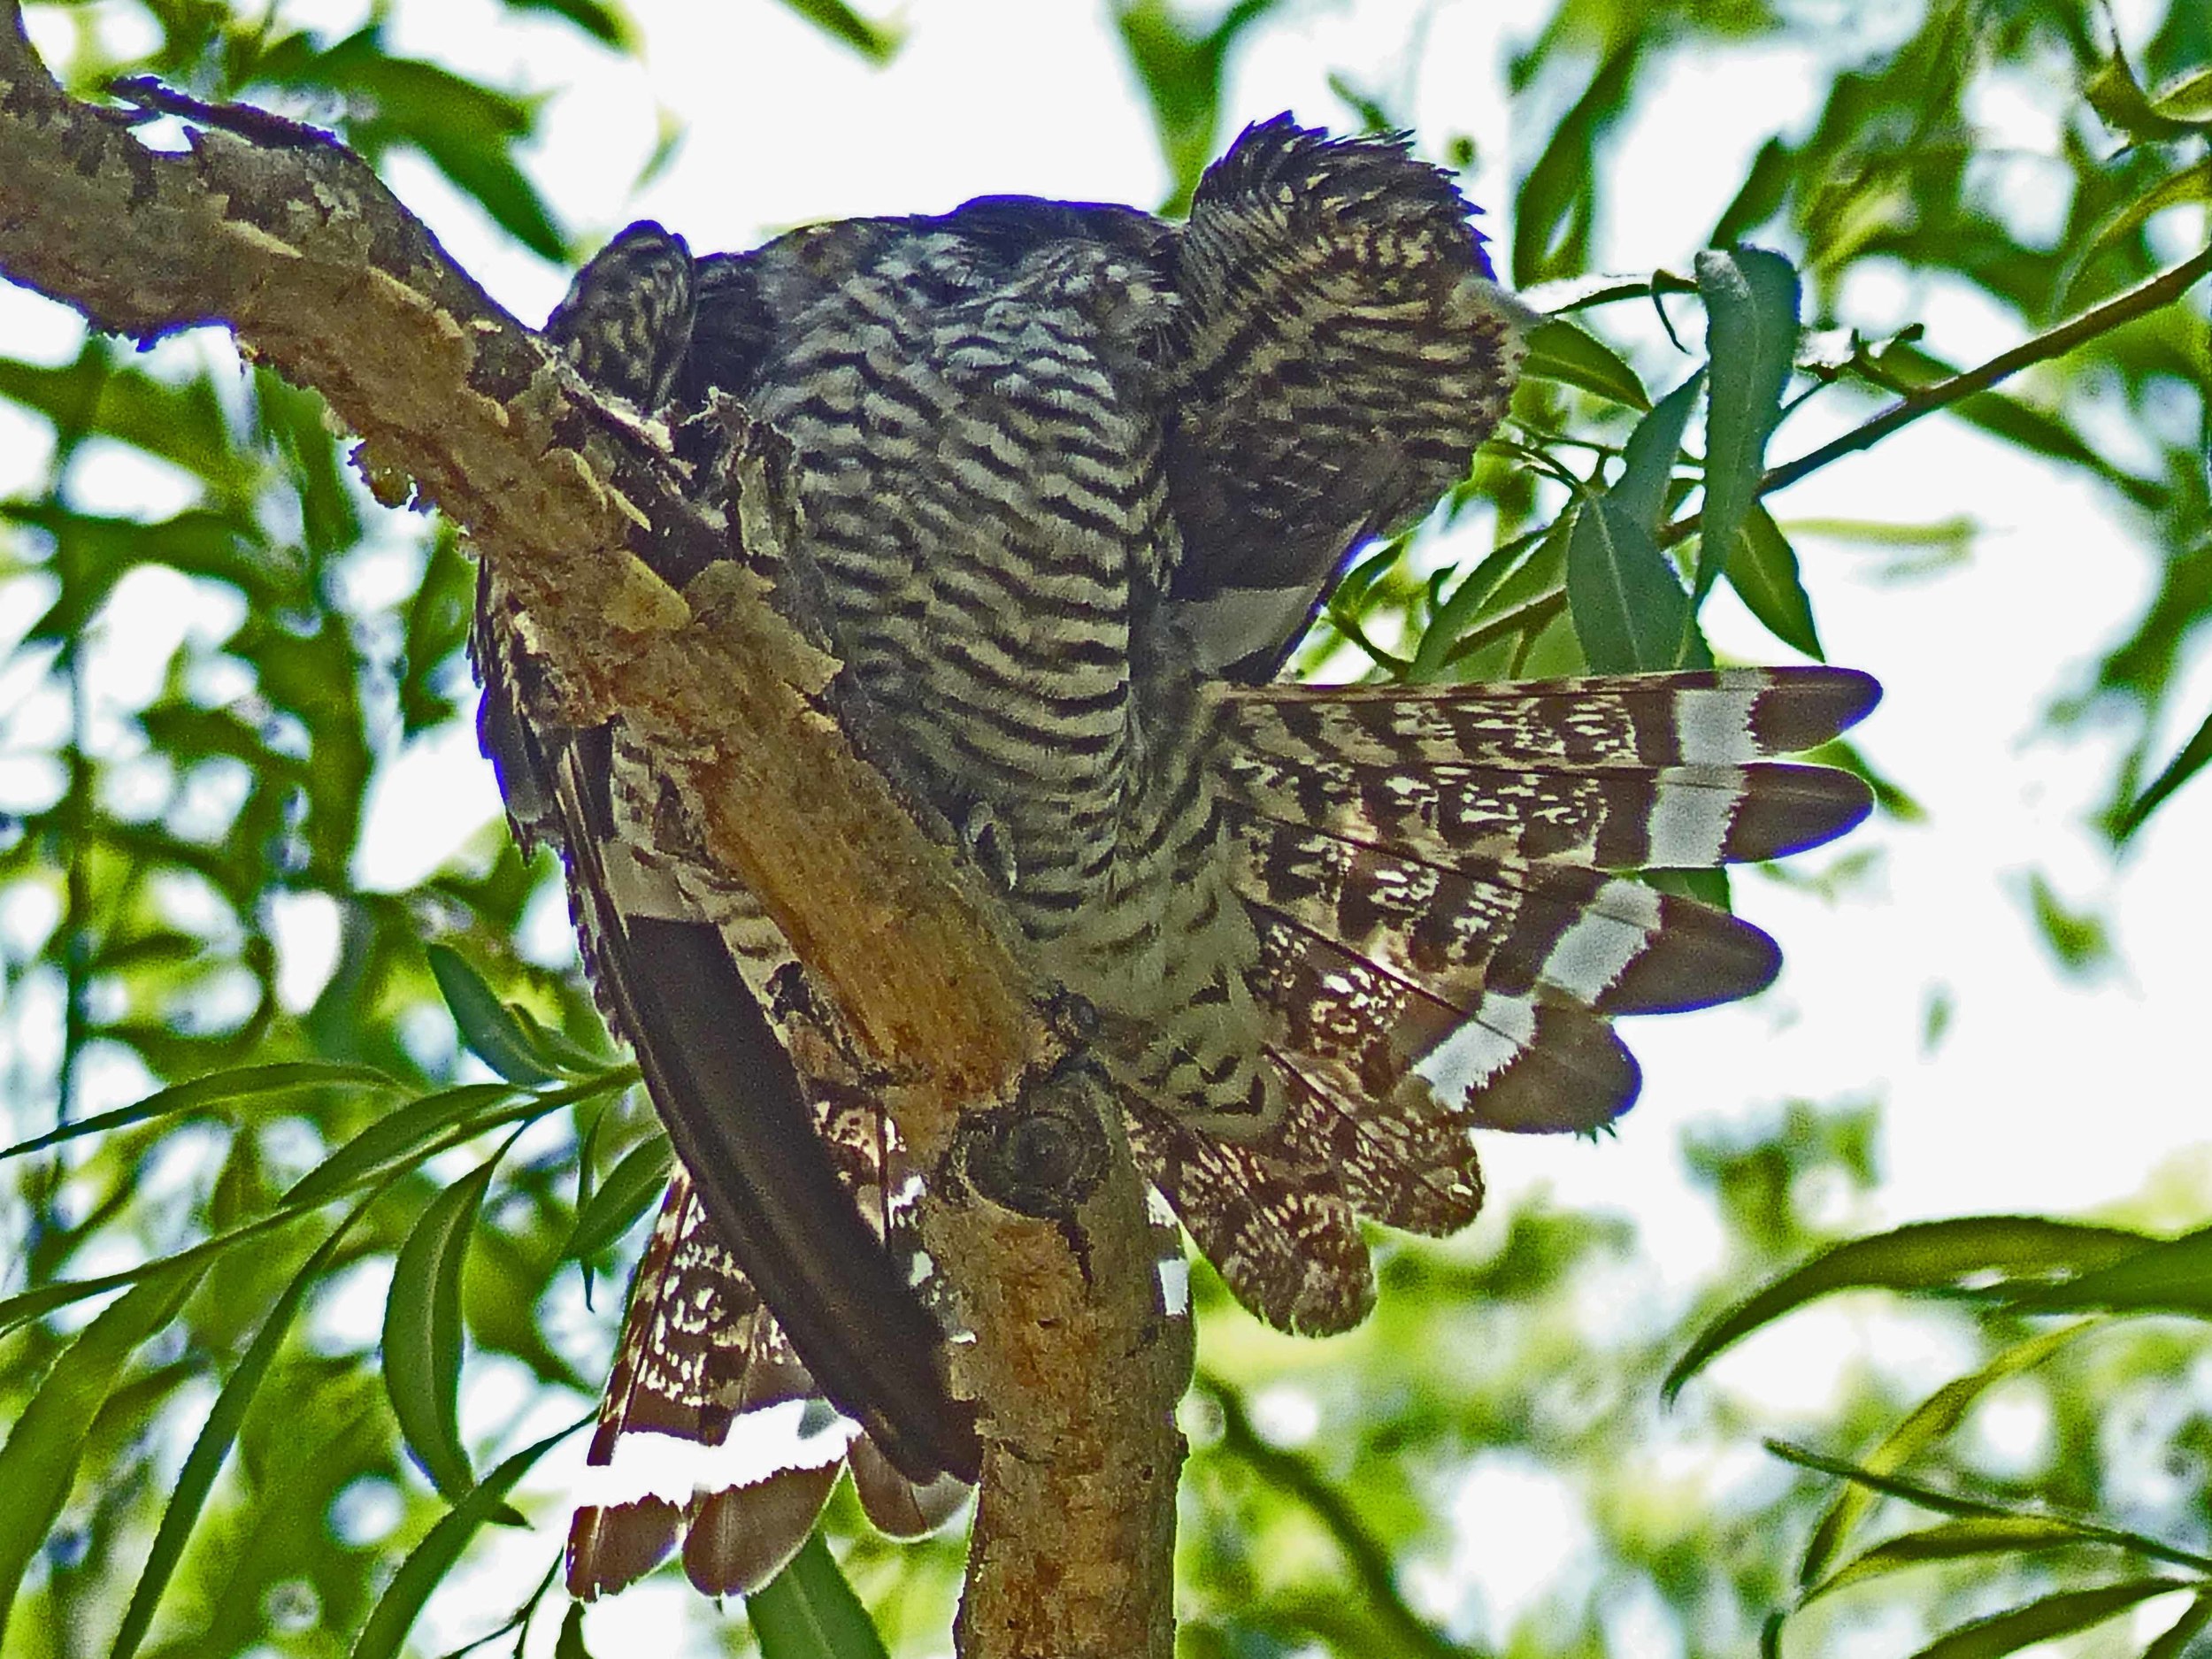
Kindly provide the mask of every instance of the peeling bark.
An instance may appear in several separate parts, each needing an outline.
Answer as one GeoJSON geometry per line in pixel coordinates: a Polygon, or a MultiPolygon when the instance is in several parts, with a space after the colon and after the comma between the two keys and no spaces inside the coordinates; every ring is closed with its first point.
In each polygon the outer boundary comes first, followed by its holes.
{"type": "MultiPolygon", "coordinates": [[[[892,1110],[924,1168],[941,1168],[964,1118],[1015,1104],[1063,1054],[1033,983],[942,849],[925,837],[824,712],[819,695],[830,669],[727,559],[739,527],[757,552],[781,523],[772,468],[741,459],[729,530],[684,496],[677,472],[645,434],[607,413],[453,263],[358,158],[326,136],[257,112],[213,112],[182,153],[149,151],[117,112],[68,98],[29,50],[12,0],[0,35],[0,273],[76,309],[101,328],[148,339],[199,323],[229,328],[242,351],[321,395],[363,441],[360,460],[381,488],[398,476],[462,526],[522,600],[580,725],[618,709],[692,804],[711,855],[751,887],[833,995],[870,1056],[897,1079],[892,1110]]],[[[924,1240],[963,1298],[978,1340],[961,1351],[955,1386],[981,1402],[983,1481],[958,1636],[967,1659],[1171,1652],[1172,1503],[1182,1448],[1171,1413],[1188,1374],[1186,1341],[1157,1319],[1142,1195],[1115,1111],[1090,1100],[1108,1156],[1103,1175],[1067,1216],[1025,1216],[947,1179],[924,1214],[924,1240]]]]}

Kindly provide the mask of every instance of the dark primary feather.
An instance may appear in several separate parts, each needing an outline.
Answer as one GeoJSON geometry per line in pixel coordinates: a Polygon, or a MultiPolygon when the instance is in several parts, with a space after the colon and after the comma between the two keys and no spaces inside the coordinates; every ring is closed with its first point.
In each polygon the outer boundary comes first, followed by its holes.
{"type": "MultiPolygon", "coordinates": [[[[1040,971],[1099,1013],[1095,1056],[1124,1103],[1141,1167],[1240,1300],[1279,1326],[1324,1333],[1356,1323],[1374,1295],[1362,1218],[1437,1234],[1471,1220],[1482,1197],[1472,1132],[1591,1130],[1627,1108],[1640,1079],[1609,1017],[1701,1006],[1761,989],[1779,957],[1758,930],[1620,872],[1782,856],[1843,833],[1869,807],[1857,780],[1775,758],[1829,739],[1871,706],[1872,682],[1840,670],[1747,670],[1486,687],[1317,688],[1269,684],[1348,557],[1432,506],[1506,410],[1529,313],[1498,288],[1458,190],[1393,138],[1331,139],[1281,119],[1250,128],[1205,177],[1184,226],[1119,207],[990,196],[942,216],[842,221],[699,261],[659,227],[633,227],[585,271],[549,326],[584,375],[647,412],[681,416],[726,393],[789,439],[804,531],[785,569],[845,666],[840,703],[856,744],[994,885],[1040,971]]],[[[872,1515],[911,1530],[941,1519],[976,1456],[966,1410],[947,1394],[935,1350],[960,1318],[910,1240],[918,1180],[836,1019],[758,906],[711,865],[620,729],[560,733],[527,634],[490,582],[479,632],[484,725],[518,829],[563,846],[594,979],[641,1064],[686,1167],[639,1274],[595,1461],[618,1455],[626,1427],[717,1443],[760,1403],[819,1389],[865,1430],[847,1454],[872,1515]]],[[[620,1587],[677,1543],[703,1588],[747,1587],[795,1549],[828,1491],[835,1463],[733,1489],[579,1510],[570,1568],[580,1594],[620,1587]]]]}

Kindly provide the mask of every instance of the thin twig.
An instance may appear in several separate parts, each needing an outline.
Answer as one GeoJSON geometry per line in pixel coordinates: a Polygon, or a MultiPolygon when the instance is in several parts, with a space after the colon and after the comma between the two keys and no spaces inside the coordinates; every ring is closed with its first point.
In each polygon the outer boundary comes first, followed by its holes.
{"type": "Polygon", "coordinates": [[[1444,659],[1446,664],[1456,663],[1496,640],[1513,634],[1525,632],[1532,634],[1548,626],[1566,606],[1567,595],[1563,586],[1552,588],[1471,630],[1457,638],[1444,659]]]}

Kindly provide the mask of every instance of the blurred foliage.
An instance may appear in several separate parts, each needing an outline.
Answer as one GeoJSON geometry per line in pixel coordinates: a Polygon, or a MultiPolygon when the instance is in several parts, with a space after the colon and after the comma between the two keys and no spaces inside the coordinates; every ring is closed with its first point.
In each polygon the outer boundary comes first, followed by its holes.
{"type": "MultiPolygon", "coordinates": [[[[97,339],[57,366],[0,357],[0,397],[52,437],[42,484],[0,504],[0,597],[27,619],[0,644],[0,1093],[12,1123],[0,1302],[0,1655],[396,1653],[431,1599],[479,1611],[485,1642],[581,1655],[583,1624],[555,1591],[559,1516],[511,1494],[590,1404],[626,1263],[667,1152],[561,949],[541,946],[553,877],[490,826],[454,864],[396,893],[358,876],[371,783],[405,746],[439,741],[472,702],[459,656],[473,575],[449,531],[371,504],[316,400],[192,338],[138,358],[97,339]],[[109,615],[149,593],[186,620],[132,690],[102,654],[109,615]],[[158,474],[169,507],[132,517],[88,505],[84,466],[120,450],[158,474]],[[336,958],[318,990],[288,998],[286,929],[305,914],[332,924],[336,958]],[[531,1516],[528,1571],[461,1586],[473,1542],[531,1516]]],[[[2004,1217],[1844,1241],[1878,1173],[1873,1108],[1797,1106],[1684,1149],[1721,1245],[1702,1289],[1671,1284],[1624,1224],[1530,1205],[1475,1242],[1386,1245],[1377,1317],[1325,1348],[1261,1331],[1199,1271],[1202,1363],[1183,1505],[1184,1650],[1194,1655],[1470,1654],[1486,1627],[1513,1654],[1826,1652],[1882,1617],[1880,1651],[1991,1655],[2185,1594],[2147,1652],[2174,1656],[2208,1618],[2202,1240],[2004,1217]],[[1820,1296],[1873,1288],[1913,1304],[1872,1316],[1958,1379],[1932,1392],[1910,1364],[1839,1366],[1827,1408],[1776,1461],[1742,1454],[1763,1429],[1729,1394],[1700,1386],[1663,1414],[1657,1385],[1820,1296]],[[1471,1505],[1501,1504],[1578,1564],[1525,1606],[1471,1607],[1457,1592],[1471,1505]],[[1869,1543],[1870,1522],[1924,1514],[1869,1543]],[[1991,1426],[2028,1421],[2025,1451],[1991,1426]]],[[[2203,302],[2146,303],[2084,334],[2052,333],[2200,247],[2212,193],[2212,10],[2169,0],[2124,53],[2088,0],[1938,0],[1881,8],[1561,0],[1507,72],[1538,133],[1519,168],[1501,264],[1517,284],[1556,283],[1510,422],[1431,525],[1359,560],[1302,653],[1418,680],[1709,662],[1697,604],[1724,581],[1785,647],[1822,653],[1792,535],[1845,536],[1925,562],[1963,556],[1971,525],[1789,524],[1768,510],[1776,428],[1802,401],[1919,397],[2107,493],[2162,572],[2132,628],[2053,718],[2125,723],[2104,825],[2116,842],[2212,760],[2212,719],[2174,701],[2212,602],[2212,409],[2203,302]],[[1628,282],[1588,270],[1616,182],[1609,149],[1671,65],[1752,49],[1795,52],[1819,67],[1816,107],[1763,145],[1717,223],[1628,282]],[[2017,325],[2024,370],[1999,387],[1944,387],[1961,365],[1917,326],[1864,334],[1850,311],[1855,276],[1899,269],[1976,296],[2017,325]],[[2055,141],[2024,159],[1986,136],[1980,111],[1997,94],[2037,103],[2055,141]],[[1428,541],[1455,521],[1495,523],[1486,556],[1440,567],[1428,541]]],[[[216,0],[139,0],[150,45],[115,56],[100,6],[55,6],[73,86],[138,73],[327,124],[373,159],[413,151],[520,246],[556,261],[573,252],[530,173],[542,95],[389,50],[383,8],[342,39],[216,0]]],[[[796,1575],[751,1609],[768,1651],[857,1651],[848,1578],[891,1652],[942,1651],[961,1559],[956,1538],[900,1549],[869,1532],[847,1491],[796,1575]]],[[[1298,7],[1111,0],[1180,204],[1223,141],[1236,52],[1298,7]]],[[[2107,960],[2104,933],[2035,874],[2022,887],[2052,949],[2085,972],[2107,960]]],[[[601,0],[508,0],[618,54],[635,45],[630,19],[601,0]]],[[[877,63],[899,36],[835,0],[781,4],[877,63]]],[[[1385,104],[1341,74],[1330,83],[1363,126],[1388,124],[1385,104]]],[[[1913,799],[1839,744],[1899,818],[1913,799]]]]}

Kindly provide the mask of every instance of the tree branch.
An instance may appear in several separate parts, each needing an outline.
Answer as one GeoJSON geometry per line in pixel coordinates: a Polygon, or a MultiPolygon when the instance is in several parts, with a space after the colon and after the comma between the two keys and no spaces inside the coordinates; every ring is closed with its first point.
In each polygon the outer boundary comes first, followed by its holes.
{"type": "MultiPolygon", "coordinates": [[[[781,534],[777,480],[759,453],[739,459],[737,511],[726,528],[686,499],[677,472],[645,434],[612,418],[452,263],[360,160],[328,137],[270,117],[197,132],[184,152],[150,151],[117,112],[69,99],[27,47],[16,0],[0,0],[0,271],[116,331],[147,339],[196,324],[227,326],[243,351],[319,393],[364,441],[359,458],[383,491],[398,477],[464,526],[526,607],[576,724],[595,724],[618,710],[689,804],[710,854],[753,890],[832,994],[870,1057],[897,1080],[893,1113],[923,1169],[940,1169],[963,1118],[1010,1105],[1057,1055],[1030,979],[942,849],[925,838],[823,712],[818,697],[835,666],[803,643],[731,559],[738,534],[757,553],[781,534]]],[[[986,1451],[961,1636],[966,1655],[1169,1653],[1173,1494],[1182,1446],[1171,1421],[1188,1355],[1156,1317],[1152,1240],[1118,1117],[1107,1111],[1108,1176],[1065,1227],[968,1197],[925,1208],[924,1240],[960,1294],[978,1340],[961,1346],[955,1386],[979,1400],[986,1451]]]]}

